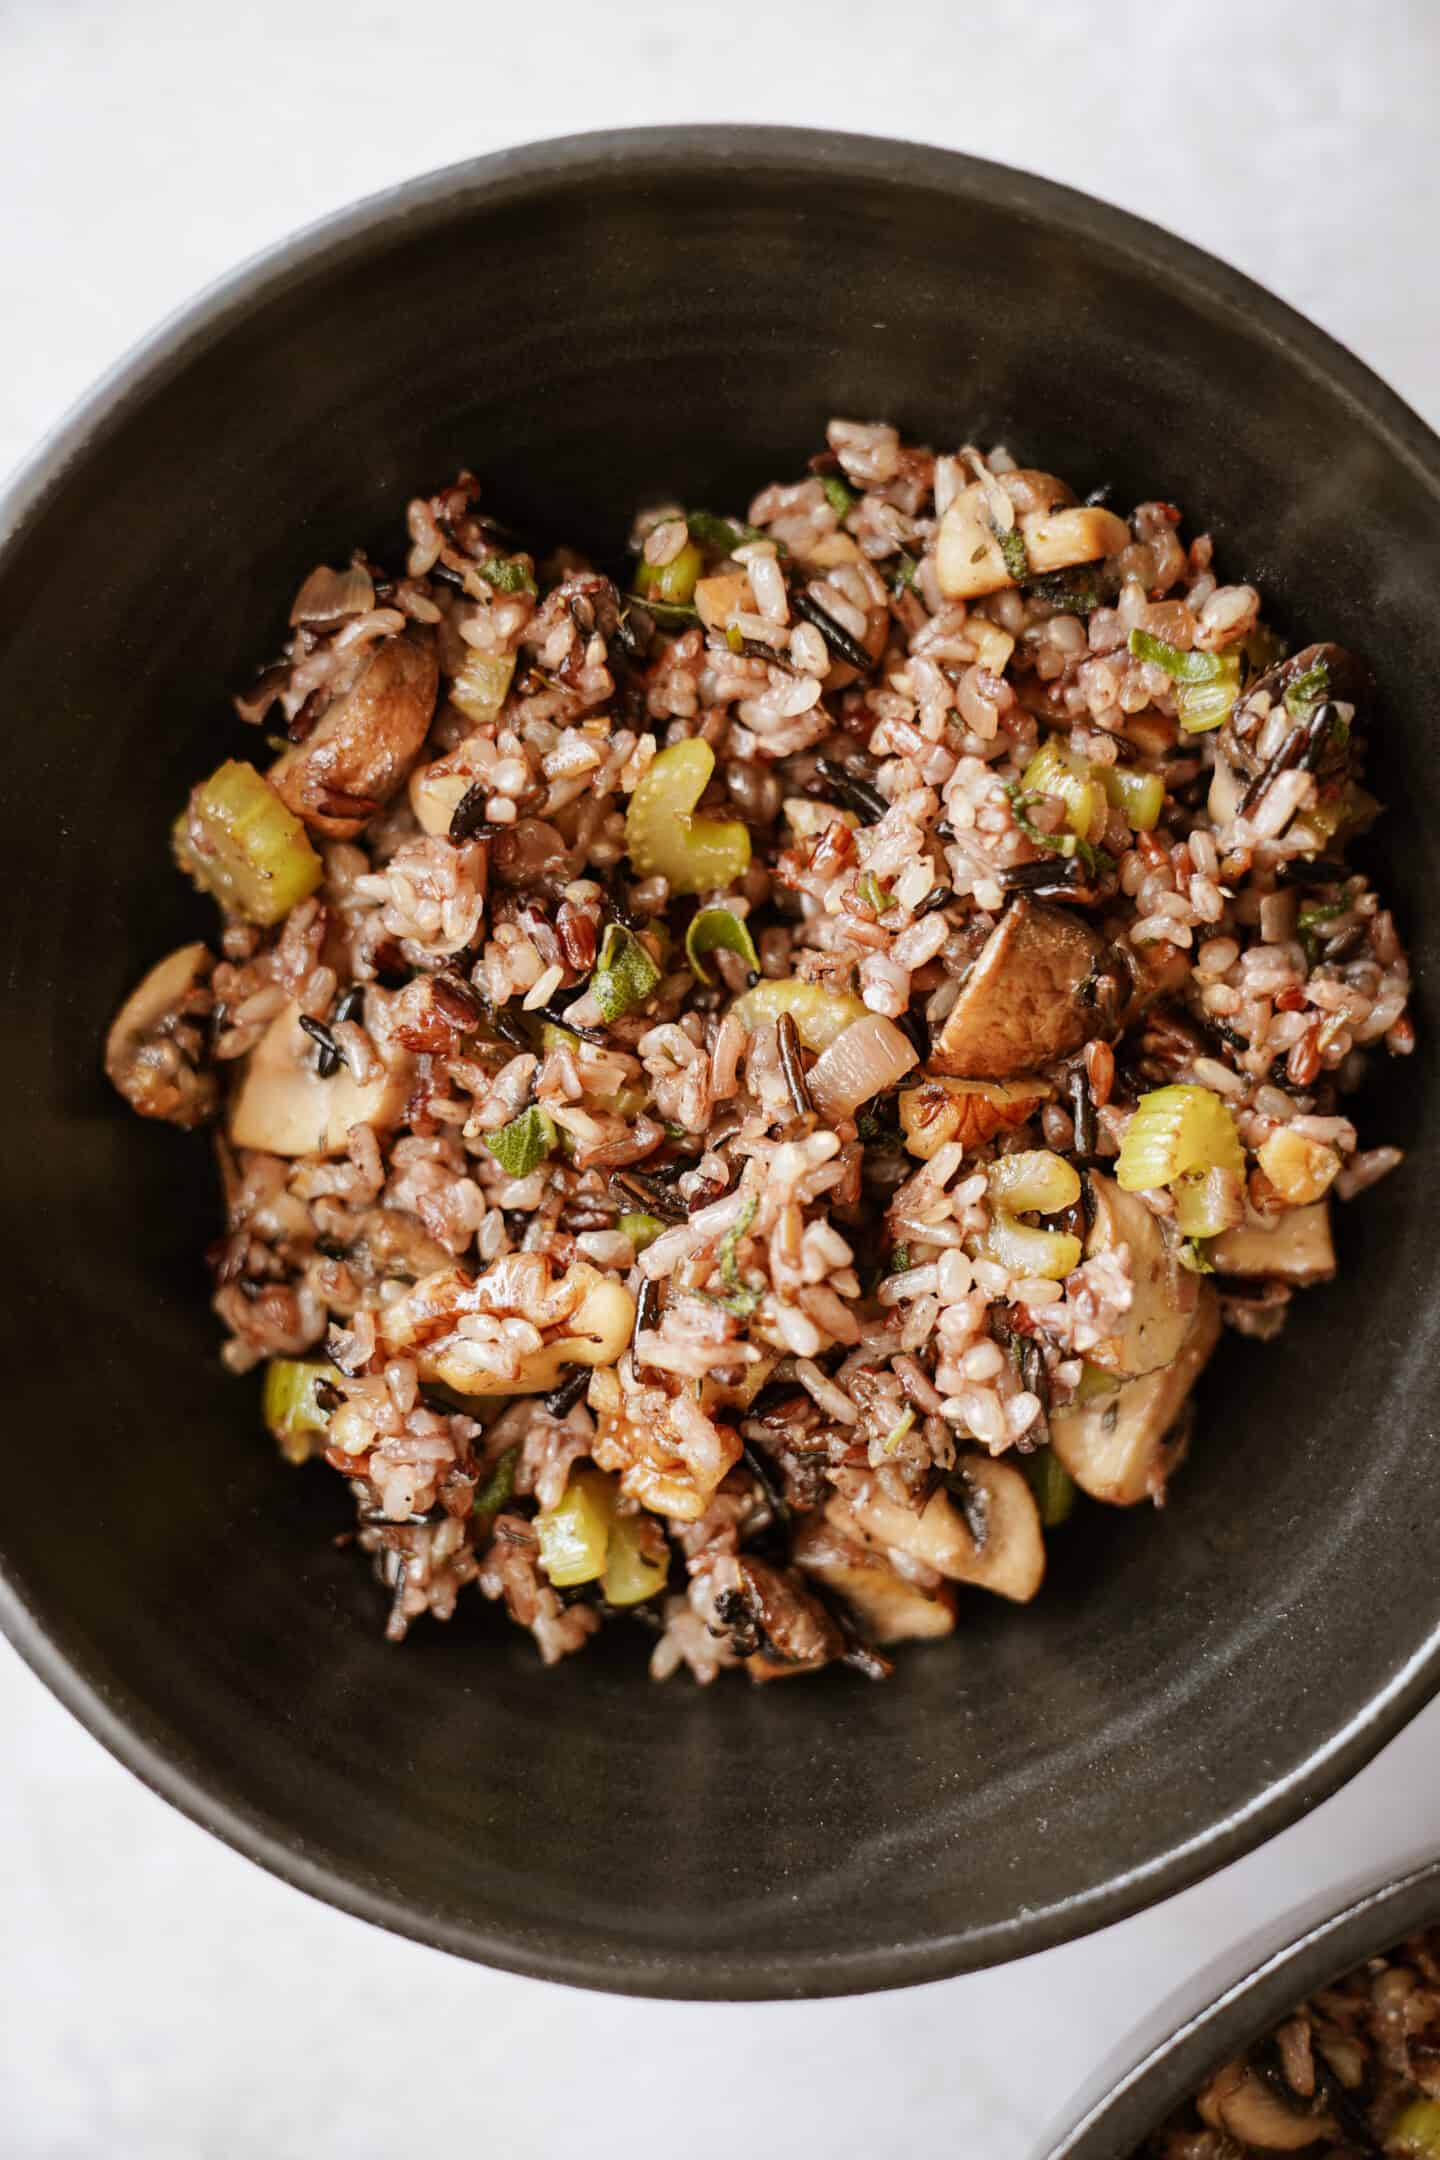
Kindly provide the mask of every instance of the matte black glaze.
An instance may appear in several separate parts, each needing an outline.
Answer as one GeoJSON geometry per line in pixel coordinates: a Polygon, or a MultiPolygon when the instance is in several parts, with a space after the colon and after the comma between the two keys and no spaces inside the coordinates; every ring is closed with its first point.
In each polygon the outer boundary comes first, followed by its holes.
{"type": "Polygon", "coordinates": [[[1422,884],[1438,825],[1440,448],[1416,419],[1348,355],[1246,281],[1156,230],[1035,179],[927,149],[821,134],[705,129],[586,138],[508,153],[417,182],[299,238],[204,299],[106,382],[18,484],[0,564],[9,846],[5,1360],[10,1408],[0,1608],[18,1646],[95,1733],[177,1804],[289,1879],[377,1921],[495,1964],[604,1988],[702,1997],[842,1992],[943,1976],[1070,1937],[1176,1889],[1286,1823],[1366,1759],[1440,1679],[1440,1459],[1427,1375],[1435,1358],[1433,1037],[1384,1094],[1377,1129],[1414,1147],[1410,1169],[1343,1216],[1344,1286],[1304,1298],[1279,1352],[1228,1345],[1207,1384],[1200,1441],[1164,1515],[1086,1510],[1055,1541],[1051,1583],[1029,1612],[970,1594],[954,1641],[902,1651],[889,1686],[838,1673],[774,1688],[648,1686],[639,1630],[543,1675],[530,1643],[468,1597],[462,1618],[387,1647],[378,1592],[354,1556],[331,1547],[348,1502],[331,1473],[285,1471],[257,1427],[255,1385],[222,1378],[199,1256],[216,1223],[206,1146],[136,1122],[102,1083],[97,1049],[115,1001],[153,957],[212,921],[168,867],[166,826],[195,775],[252,744],[223,695],[274,647],[299,575],[360,538],[394,551],[407,495],[476,465],[493,508],[531,535],[577,537],[613,555],[632,502],[664,491],[718,507],[812,451],[828,414],[889,415],[922,438],[1007,442],[1079,486],[1173,497],[1217,533],[1224,566],[1262,579],[1279,622],[1365,649],[1386,693],[1384,860],[1423,969],[1440,927],[1422,884]]]}
{"type": "MultiPolygon", "coordinates": [[[[1123,2160],[1224,2062],[1262,2037],[1306,1996],[1338,1979],[1371,1956],[1385,1952],[1414,1930],[1440,1922],[1440,1862],[1432,1862],[1349,1898],[1339,1911],[1307,1915],[1298,1934],[1299,1915],[1281,1949],[1251,1945],[1252,1965],[1233,1952],[1226,1961],[1229,1974],[1241,1965],[1240,1978],[1212,1971],[1207,1984],[1218,1992],[1176,2025],[1177,2003],[1159,2012],[1152,2026],[1156,2035],[1118,2082],[1092,2101],[1049,2153],[1048,2160],[1123,2160]]],[[[1191,1982],[1184,1991],[1189,2002],[1204,1998],[1204,1989],[1191,1982]]]]}

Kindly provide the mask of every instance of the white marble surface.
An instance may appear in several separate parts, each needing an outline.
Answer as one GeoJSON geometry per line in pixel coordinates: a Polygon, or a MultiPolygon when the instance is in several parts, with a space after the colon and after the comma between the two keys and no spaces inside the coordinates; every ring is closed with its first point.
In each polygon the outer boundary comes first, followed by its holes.
{"type": "MultiPolygon", "coordinates": [[[[658,120],[808,121],[932,139],[1031,166],[1152,215],[1246,267],[1350,343],[1432,420],[1440,420],[1440,302],[1432,280],[1440,144],[1432,125],[1440,14],[1418,0],[1362,11],[1334,1],[1167,11],[1129,1],[977,8],[956,0],[908,0],[903,11],[808,3],[732,11],[736,24],[774,12],[769,60],[729,47],[725,10],[553,0],[548,8],[261,0],[223,11],[195,0],[0,0],[0,471],[19,456],[103,366],[204,281],[298,224],[390,181],[517,137],[658,120]]],[[[989,1975],[843,2004],[714,2008],[611,2001],[473,1970],[314,1905],[215,1844],[130,1780],[0,1648],[0,2151],[16,2160],[326,2160],[411,2151],[440,2136],[513,2160],[583,2151],[597,2160],[672,2141],[693,2160],[785,2150],[867,2160],[928,2148],[988,2160],[1028,2160],[1068,2097],[1162,1995],[1233,1942],[1331,1885],[1440,1841],[1440,1706],[1309,1820],[1207,1884],[1106,1934],[989,1975]]]]}

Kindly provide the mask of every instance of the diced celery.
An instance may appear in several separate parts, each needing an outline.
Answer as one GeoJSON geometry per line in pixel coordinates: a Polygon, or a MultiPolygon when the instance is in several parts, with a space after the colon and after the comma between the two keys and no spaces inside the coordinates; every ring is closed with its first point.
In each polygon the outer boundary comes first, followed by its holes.
{"type": "Polygon", "coordinates": [[[635,591],[643,598],[653,598],[661,603],[676,606],[687,606],[692,599],[696,584],[704,569],[702,550],[692,541],[688,540],[671,561],[663,565],[655,565],[642,558],[636,570],[635,591]]]}
{"type": "Polygon", "coordinates": [[[1221,1169],[1241,1174],[1245,1160],[1232,1114],[1218,1093],[1194,1084],[1177,1084],[1143,1095],[1127,1126],[1116,1168],[1116,1182],[1125,1191],[1143,1191],[1167,1186],[1186,1173],[1221,1169]]]}
{"type": "Polygon", "coordinates": [[[478,726],[492,722],[499,713],[509,692],[516,664],[514,654],[492,655],[467,647],[463,665],[450,684],[449,698],[471,722],[478,726]]]}
{"type": "Polygon", "coordinates": [[[1171,1188],[1176,1206],[1176,1224],[1182,1236],[1188,1239],[1211,1239],[1237,1226],[1244,1220],[1245,1208],[1243,1180],[1233,1169],[1217,1166],[1210,1169],[1188,1172],[1176,1178],[1171,1188]]]}
{"type": "Polygon", "coordinates": [[[1081,1197],[1081,1183],[1077,1170],[1060,1156],[1046,1149],[1016,1152],[1002,1157],[990,1166],[988,1174],[988,1196],[992,1204],[1011,1214],[1032,1213],[1053,1214],[1071,1206],[1081,1197]]]}
{"type": "Polygon", "coordinates": [[[1083,1249],[1080,1239],[1067,1233],[1048,1231],[1021,1223],[998,1211],[982,1241],[985,1255],[1018,1276],[1058,1281],[1064,1279],[1080,1265],[1083,1249]]]}
{"type": "Polygon", "coordinates": [[[617,1229],[629,1239],[637,1256],[645,1251],[663,1231],[665,1226],[660,1218],[642,1211],[628,1211],[618,1216],[617,1229]]]}
{"type": "Polygon", "coordinates": [[[658,753],[633,793],[626,816],[626,847],[633,868],[640,877],[664,876],[674,894],[690,894],[723,889],[738,882],[750,865],[751,840],[744,824],[694,816],[693,812],[711,778],[715,762],[713,749],[698,737],[674,744],[658,753]]]}
{"type": "Polygon", "coordinates": [[[1384,2152],[1398,2160],[1440,2160],[1440,2101],[1421,2099],[1409,2103],[1390,2125],[1384,2140],[1384,2152]]]}
{"type": "Polygon", "coordinates": [[[262,1417],[286,1458],[299,1464],[318,1451],[311,1443],[327,1433],[331,1413],[316,1399],[321,1386],[332,1385],[341,1378],[335,1367],[325,1360],[272,1359],[266,1366],[262,1391],[262,1417]]]}
{"type": "Polygon", "coordinates": [[[570,1588],[599,1578],[604,1572],[616,1498],[614,1482],[598,1470],[573,1471],[562,1497],[553,1509],[539,1511],[534,1520],[540,1547],[541,1565],[553,1586],[570,1588]]]}
{"type": "Polygon", "coordinates": [[[785,1013],[792,1015],[802,1044],[818,1055],[854,1022],[868,1011],[861,999],[846,993],[831,992],[818,985],[790,978],[762,981],[741,995],[731,1009],[749,1031],[775,1022],[785,1013]]]}
{"type": "Polygon", "coordinates": [[[668,1553],[661,1544],[662,1558],[651,1557],[651,1546],[658,1541],[653,1516],[618,1515],[611,1525],[602,1582],[603,1594],[610,1605],[620,1607],[641,1603],[663,1591],[669,1576],[668,1553]]]}
{"type": "Polygon", "coordinates": [[[1165,791],[1163,778],[1158,774],[1144,773],[1120,766],[1099,769],[1098,776],[1109,803],[1120,811],[1133,831],[1151,831],[1158,822],[1163,808],[1165,791]]]}
{"type": "Polygon", "coordinates": [[[1097,839],[1102,836],[1107,814],[1107,801],[1102,779],[1093,773],[1087,762],[1072,755],[1052,737],[1042,745],[1023,772],[1021,787],[1025,793],[1056,798],[1064,803],[1069,828],[1082,839],[1097,839]]]}
{"type": "Polygon", "coordinates": [[[196,788],[174,829],[174,851],[180,867],[230,911],[264,927],[275,924],[320,884],[324,869],[300,819],[296,818],[265,778],[250,764],[230,759],[196,788]]]}
{"type": "Polygon", "coordinates": [[[1049,1529],[1063,1524],[1073,1511],[1077,1490],[1076,1482],[1051,1448],[1047,1445],[1021,1460],[1021,1466],[1034,1496],[1042,1527],[1049,1529]]]}
{"type": "Polygon", "coordinates": [[[1176,707],[1182,728],[1189,733],[1205,732],[1221,725],[1233,706],[1241,681],[1241,656],[1235,652],[1225,654],[1183,650],[1142,629],[1136,628],[1129,633],[1128,649],[1133,656],[1163,669],[1176,684],[1176,707]]]}

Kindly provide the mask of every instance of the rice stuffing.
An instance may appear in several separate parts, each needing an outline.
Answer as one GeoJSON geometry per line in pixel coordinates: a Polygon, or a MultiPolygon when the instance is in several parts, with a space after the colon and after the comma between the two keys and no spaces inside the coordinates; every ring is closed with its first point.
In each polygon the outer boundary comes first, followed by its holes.
{"type": "Polygon", "coordinates": [[[174,832],[179,866],[220,905],[218,930],[153,967],[111,1027],[106,1069],[135,1111],[215,1134],[227,1220],[211,1256],[227,1367],[261,1375],[263,1417],[288,1460],[319,1456],[348,1481],[395,1640],[475,1586],[556,1661],[626,1614],[649,1625],[651,1672],[775,1678],[840,1662],[881,1677],[891,1644],[952,1633],[972,1589],[1028,1602],[1075,1500],[1161,1503],[1191,1428],[1191,1391],[1223,1325],[1271,1338],[1295,1292],[1335,1273],[1330,1212],[1398,1165],[1397,1149],[1362,1144],[1352,1101],[1371,1051],[1410,1052],[1409,968],[1392,915],[1345,852],[1380,812],[1362,781],[1373,688],[1362,661],[1331,643],[1286,652],[1250,585],[1220,583],[1210,542],[1160,500],[1120,515],[998,449],[934,455],[885,425],[836,420],[806,475],[764,488],[741,517],[665,503],[636,518],[621,571],[520,551],[485,512],[472,474],[411,506],[397,559],[316,567],[295,596],[288,645],[236,707],[280,752],[226,762],[195,788],[174,832]]]}

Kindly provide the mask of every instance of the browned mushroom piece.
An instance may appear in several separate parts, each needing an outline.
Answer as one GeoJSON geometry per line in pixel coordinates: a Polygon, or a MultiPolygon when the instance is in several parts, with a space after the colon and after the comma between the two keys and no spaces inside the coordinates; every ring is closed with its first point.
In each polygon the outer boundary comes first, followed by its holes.
{"type": "Polygon", "coordinates": [[[434,713],[438,684],[438,664],[433,636],[409,631],[378,646],[351,688],[329,706],[308,738],[284,751],[266,778],[289,807],[307,826],[332,838],[351,839],[404,782],[423,745],[434,713]]]}
{"type": "Polygon", "coordinates": [[[1328,1281],[1337,1271],[1327,1199],[1265,1217],[1251,1211],[1244,1222],[1216,1238],[1210,1254],[1218,1274],[1247,1279],[1265,1278],[1296,1286],[1328,1281]]]}
{"type": "Polygon", "coordinates": [[[934,1047],[929,1066],[937,1074],[997,1080],[1028,1074],[1079,1048],[1101,1026],[1097,1007],[1080,995],[1081,986],[1097,974],[1105,948],[1095,931],[1069,911],[1021,898],[1014,901],[987,940],[934,1047]]]}
{"type": "Polygon", "coordinates": [[[846,1643],[842,1630],[817,1597],[808,1591],[793,1572],[776,1568],[747,1554],[741,1554],[736,1562],[746,1602],[766,1641],[759,1652],[746,1661],[753,1678],[768,1679],[792,1670],[815,1669],[845,1655],[846,1643]]]}
{"type": "Polygon", "coordinates": [[[417,1280],[451,1265],[452,1253],[425,1229],[419,1218],[405,1210],[377,1206],[359,1214],[345,1254],[352,1269],[365,1280],[417,1280]]]}
{"type": "Polygon", "coordinates": [[[837,1497],[823,1513],[809,1517],[797,1532],[791,1549],[796,1562],[849,1610],[868,1639],[879,1645],[946,1635],[953,1630],[955,1619],[954,1592],[943,1582],[931,1591],[901,1574],[853,1528],[845,1527],[848,1511],[837,1497]]]}
{"type": "Polygon", "coordinates": [[[178,948],[148,972],[119,1009],[106,1038],[104,1061],[107,1077],[136,1113],[191,1129],[211,1118],[219,1098],[213,1072],[199,1067],[212,1000],[207,985],[214,960],[203,943],[197,942],[178,948]]]}
{"type": "Polygon", "coordinates": [[[1183,1436],[1176,1438],[1176,1422],[1219,1337],[1220,1303],[1212,1287],[1203,1283],[1193,1323],[1177,1356],[1170,1365],[1120,1384],[1107,1393],[1051,1411],[1051,1441],[1058,1460],[1085,1493],[1110,1505],[1127,1506],[1159,1496],[1184,1452],[1183,1436]]]}
{"type": "Polygon", "coordinates": [[[1024,1476],[1010,1463],[979,1454],[966,1455],[962,1467],[971,1489],[977,1523],[983,1521],[983,1535],[977,1535],[945,1489],[937,1490],[919,1511],[890,1499],[865,1472],[840,1471],[834,1478],[847,1506],[830,1518],[842,1530],[853,1524],[869,1539],[934,1569],[952,1581],[965,1582],[1018,1602],[1028,1602],[1038,1593],[1045,1571],[1044,1540],[1034,1496],[1024,1476]]]}
{"type": "Polygon", "coordinates": [[[1263,1276],[1297,1288],[1331,1280],[1338,1272],[1329,1202],[1326,1198],[1308,1205],[1289,1209],[1274,1217],[1249,1219],[1217,1241],[1211,1252],[1218,1272],[1244,1278],[1263,1276]]]}
{"type": "Polygon", "coordinates": [[[1085,1351],[1089,1361],[1130,1379],[1168,1367],[1178,1355],[1188,1335],[1198,1304],[1199,1278],[1181,1262],[1178,1242],[1168,1226],[1155,1216],[1137,1195],[1123,1191],[1109,1176],[1091,1171],[1086,1178],[1092,1221],[1085,1245],[1087,1259],[1127,1251],[1133,1295],[1119,1332],[1085,1351]]]}
{"type": "Polygon", "coordinates": [[[300,1026],[300,1005],[292,1001],[277,1015],[247,1059],[230,1104],[229,1125],[233,1145],[285,1157],[343,1153],[351,1127],[363,1123],[382,1133],[399,1123],[410,1089],[415,1063],[408,1053],[394,1050],[387,1061],[377,1055],[373,1073],[362,1082],[343,1064],[327,1076],[319,1072],[315,1042],[300,1026]]]}
{"type": "Polygon", "coordinates": [[[1333,2117],[1324,2111],[1305,2107],[1284,2095],[1244,2061],[1231,2061],[1215,2073],[1196,2098],[1196,2110],[1209,2128],[1225,2132],[1242,2146],[1265,2152],[1298,2152],[1327,2139],[1337,2139],[1341,2134],[1333,2117]]]}

